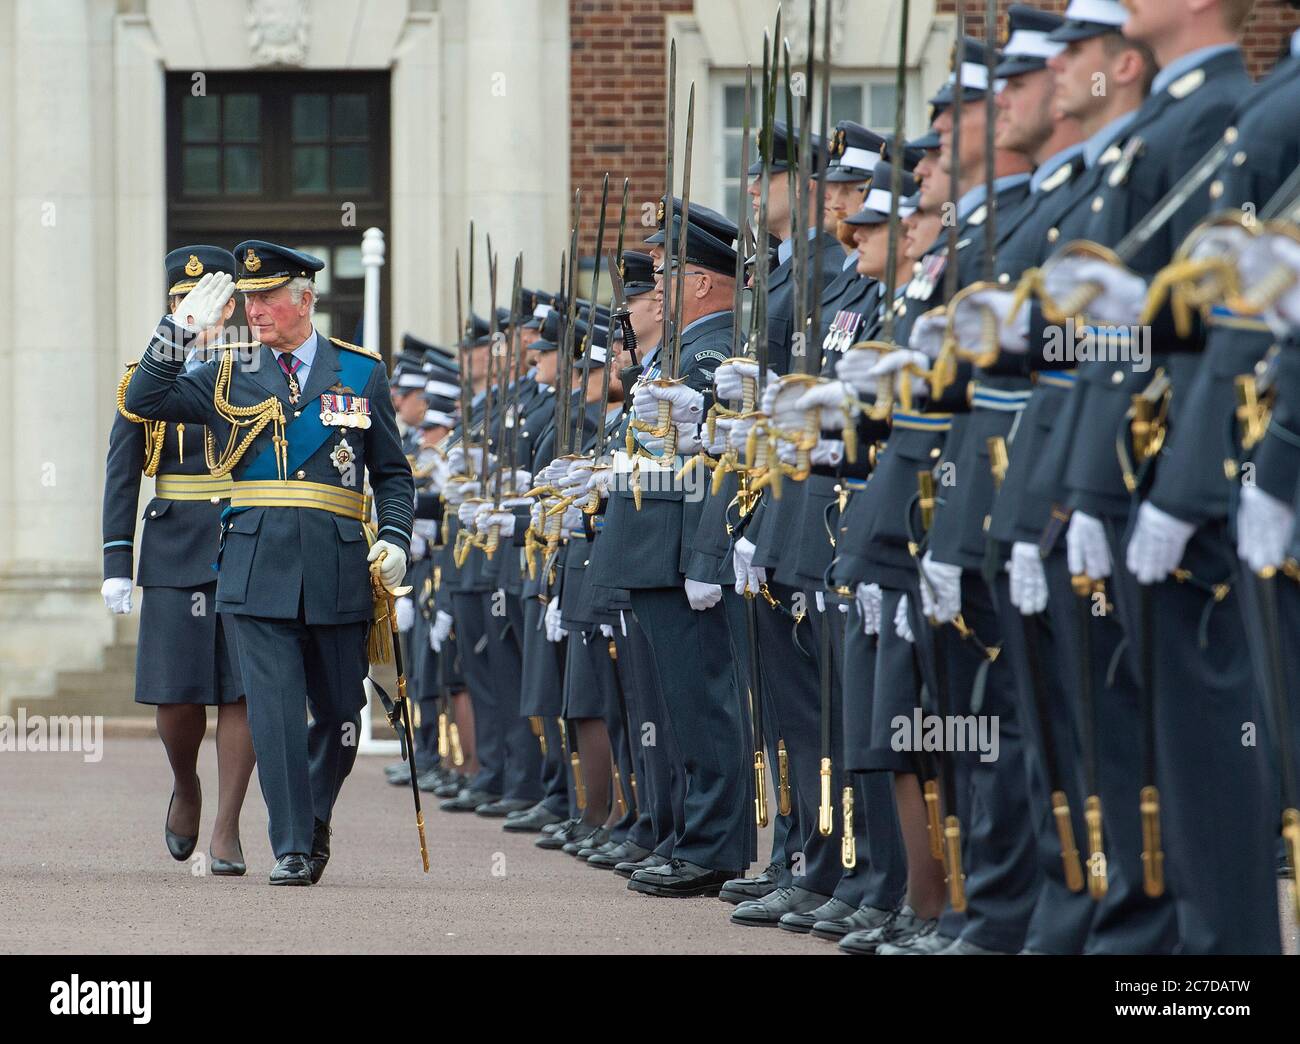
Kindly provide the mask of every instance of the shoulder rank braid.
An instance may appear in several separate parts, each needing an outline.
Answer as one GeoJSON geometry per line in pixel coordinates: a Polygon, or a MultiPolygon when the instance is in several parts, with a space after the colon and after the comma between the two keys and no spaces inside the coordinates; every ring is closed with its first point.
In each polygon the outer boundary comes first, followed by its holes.
{"type": "Polygon", "coordinates": [[[118,413],[130,422],[143,425],[146,443],[145,456],[142,469],[145,476],[152,477],[157,473],[166,432],[166,422],[146,419],[125,409],[125,394],[137,364],[127,364],[125,372],[119,383],[116,393],[116,405],[118,413]]]}
{"type": "Polygon", "coordinates": [[[228,401],[228,394],[234,358],[233,348],[254,346],[243,344],[226,346],[218,363],[218,371],[213,398],[214,407],[218,415],[230,425],[230,433],[224,448],[219,456],[215,456],[215,440],[210,429],[205,431],[205,460],[211,474],[215,476],[228,475],[269,422],[273,426],[273,438],[278,470],[282,479],[286,477],[287,465],[287,441],[284,436],[285,420],[282,404],[275,395],[251,406],[235,406],[228,401]]]}

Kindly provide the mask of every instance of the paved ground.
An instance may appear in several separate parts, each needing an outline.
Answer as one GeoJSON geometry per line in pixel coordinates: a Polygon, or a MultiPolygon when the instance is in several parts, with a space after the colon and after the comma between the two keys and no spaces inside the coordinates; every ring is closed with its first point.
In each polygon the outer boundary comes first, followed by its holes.
{"type": "MultiPolygon", "coordinates": [[[[429,875],[421,874],[409,791],[388,786],[381,775],[386,758],[362,757],[346,785],[335,818],[334,855],[321,885],[306,889],[273,889],[265,883],[271,864],[264,807],[254,779],[241,824],[249,874],[241,879],[206,877],[167,856],[161,831],[171,779],[158,739],[140,735],[108,735],[102,762],[89,764],[77,753],[3,753],[0,765],[0,953],[394,953],[558,953],[831,954],[834,945],[775,929],[740,928],[728,924],[729,906],[716,900],[661,900],[628,892],[622,879],[533,846],[531,837],[504,834],[498,824],[470,815],[441,814],[432,800],[426,816],[432,866],[429,875]]],[[[216,771],[212,744],[207,743],[199,766],[206,794],[215,795],[216,771]]],[[[1285,901],[1281,910],[1290,952],[1296,952],[1295,924],[1285,901]]],[[[199,850],[206,850],[213,809],[206,809],[199,850]]]]}
{"type": "MultiPolygon", "coordinates": [[[[728,924],[729,906],[713,899],[665,900],[636,895],[614,874],[594,870],[565,855],[535,849],[530,837],[506,835],[497,824],[471,815],[426,812],[432,870],[421,873],[409,792],[390,787],[381,777],[386,758],[362,757],[345,787],[335,816],[334,855],[321,885],[304,889],[270,888],[265,881],[272,863],[263,804],[255,780],[243,813],[242,838],[250,873],[241,879],[198,876],[169,858],[161,837],[171,778],[157,738],[108,736],[102,762],[87,765],[78,753],[0,753],[0,953],[402,952],[443,953],[832,953],[834,945],[774,929],[739,928],[728,924]]],[[[206,795],[216,795],[216,768],[212,743],[205,743],[200,769],[206,795]]],[[[213,809],[205,809],[200,848],[205,852],[213,809]]]]}

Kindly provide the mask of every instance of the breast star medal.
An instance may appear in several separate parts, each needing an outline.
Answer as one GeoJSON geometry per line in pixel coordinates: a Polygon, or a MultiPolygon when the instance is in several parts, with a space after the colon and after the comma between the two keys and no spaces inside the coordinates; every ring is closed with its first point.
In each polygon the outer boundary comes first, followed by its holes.
{"type": "Polygon", "coordinates": [[[355,453],[346,438],[342,438],[335,446],[330,455],[331,462],[341,474],[346,474],[355,464],[355,453]]]}

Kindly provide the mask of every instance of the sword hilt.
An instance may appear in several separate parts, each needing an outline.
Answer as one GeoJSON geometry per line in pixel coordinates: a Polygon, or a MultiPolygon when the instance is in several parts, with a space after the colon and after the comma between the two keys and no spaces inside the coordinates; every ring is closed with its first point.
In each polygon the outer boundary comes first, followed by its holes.
{"type": "Polygon", "coordinates": [[[489,560],[491,560],[499,546],[500,540],[500,525],[493,523],[490,528],[483,549],[489,560]]]}
{"type": "Polygon", "coordinates": [[[765,756],[763,751],[759,750],[754,752],[753,766],[755,793],[755,820],[758,827],[762,828],[768,825],[768,810],[767,801],[765,756]]]}
{"type": "Polygon", "coordinates": [[[1100,797],[1093,794],[1086,799],[1084,812],[1088,838],[1088,876],[1090,896],[1098,901],[1106,895],[1108,890],[1107,863],[1103,846],[1102,809],[1100,797]]]}
{"type": "Polygon", "coordinates": [[[1159,796],[1156,786],[1145,786],[1140,793],[1140,809],[1143,839],[1143,851],[1141,857],[1143,869],[1143,885],[1145,894],[1149,897],[1156,898],[1164,894],[1163,855],[1161,843],[1159,796]]]}
{"type": "Polygon", "coordinates": [[[1064,791],[1053,791],[1051,800],[1059,842],[1066,884],[1071,892],[1081,892],[1084,887],[1083,873],[1078,848],[1075,840],[1068,799],[1064,791]]]}

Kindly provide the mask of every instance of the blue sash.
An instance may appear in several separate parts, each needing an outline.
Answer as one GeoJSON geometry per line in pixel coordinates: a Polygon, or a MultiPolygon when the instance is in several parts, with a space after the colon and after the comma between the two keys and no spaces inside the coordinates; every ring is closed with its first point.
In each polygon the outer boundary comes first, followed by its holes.
{"type": "MultiPolygon", "coordinates": [[[[332,428],[322,423],[319,410],[308,409],[312,402],[320,401],[318,396],[303,406],[301,414],[285,426],[287,444],[287,473],[291,474],[319,450],[329,436],[332,428]]],[[[364,388],[369,381],[373,360],[358,353],[339,349],[339,381],[347,387],[364,388]]],[[[238,476],[239,480],[272,480],[281,478],[275,460],[274,443],[270,443],[238,476]]]]}

